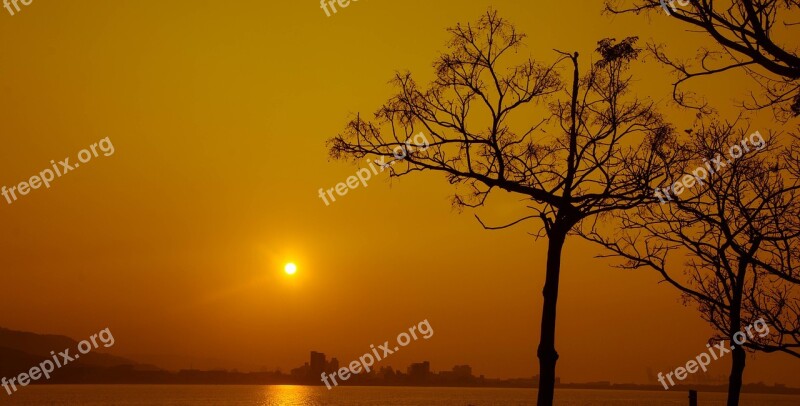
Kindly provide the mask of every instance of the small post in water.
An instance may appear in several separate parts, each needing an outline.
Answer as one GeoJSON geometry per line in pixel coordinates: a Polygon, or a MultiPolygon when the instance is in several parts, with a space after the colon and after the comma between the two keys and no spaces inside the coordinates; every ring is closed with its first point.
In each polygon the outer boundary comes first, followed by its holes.
{"type": "Polygon", "coordinates": [[[697,391],[695,390],[689,390],[689,405],[692,406],[696,406],[698,405],[697,398],[697,391]]]}

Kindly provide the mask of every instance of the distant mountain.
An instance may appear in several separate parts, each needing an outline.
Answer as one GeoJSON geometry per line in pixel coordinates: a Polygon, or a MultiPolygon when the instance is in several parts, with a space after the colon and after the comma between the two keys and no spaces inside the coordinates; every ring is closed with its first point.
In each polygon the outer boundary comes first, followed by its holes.
{"type": "MultiPolygon", "coordinates": [[[[78,353],[78,341],[68,337],[59,335],[46,335],[27,332],[16,331],[0,327],[0,377],[12,377],[26,371],[46,360],[52,360],[51,350],[57,354],[69,348],[71,357],[78,353]]],[[[52,375],[75,376],[75,371],[79,369],[84,376],[88,370],[95,374],[100,374],[105,370],[155,371],[159,369],[149,365],[143,365],[128,359],[104,353],[105,348],[99,343],[100,347],[86,354],[82,354],[79,360],[72,361],[62,369],[66,372],[52,375]]]]}
{"type": "Polygon", "coordinates": [[[21,351],[26,353],[45,357],[49,357],[50,351],[62,351],[67,348],[77,348],[78,342],[66,336],[50,335],[41,335],[33,333],[10,330],[0,327],[0,347],[21,351]]]}
{"type": "Polygon", "coordinates": [[[15,349],[0,347],[0,377],[9,377],[14,376],[29,369],[33,366],[38,365],[43,360],[42,357],[35,356],[15,349]]]}

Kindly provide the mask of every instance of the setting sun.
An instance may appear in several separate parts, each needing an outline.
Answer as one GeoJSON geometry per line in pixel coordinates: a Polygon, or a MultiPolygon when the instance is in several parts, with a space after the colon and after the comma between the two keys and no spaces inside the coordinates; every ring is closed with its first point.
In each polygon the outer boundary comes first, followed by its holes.
{"type": "Polygon", "coordinates": [[[285,273],[289,275],[292,275],[296,273],[297,269],[296,265],[293,263],[287,263],[284,268],[285,273]]]}

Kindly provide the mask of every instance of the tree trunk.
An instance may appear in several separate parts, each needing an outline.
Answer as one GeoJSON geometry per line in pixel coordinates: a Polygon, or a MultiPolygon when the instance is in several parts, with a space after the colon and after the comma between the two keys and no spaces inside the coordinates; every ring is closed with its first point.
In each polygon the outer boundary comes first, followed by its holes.
{"type": "Polygon", "coordinates": [[[552,406],[553,402],[556,373],[556,364],[558,357],[555,346],[556,309],[559,283],[561,256],[562,250],[569,227],[554,226],[548,234],[548,246],[545,283],[543,291],[543,305],[541,321],[540,341],[537,352],[539,363],[539,382],[537,406],[552,406]]]}
{"type": "Polygon", "coordinates": [[[743,348],[732,343],[731,345],[736,347],[732,351],[732,364],[729,379],[729,386],[728,391],[727,406],[738,406],[739,404],[740,393],[742,385],[743,373],[745,368],[746,354],[745,350],[743,348]]]}
{"type": "Polygon", "coordinates": [[[739,258],[739,264],[731,299],[731,306],[729,316],[731,322],[730,327],[729,335],[732,357],[732,364],[729,379],[727,406],[738,406],[742,384],[743,373],[745,368],[746,353],[743,347],[733,342],[737,334],[742,328],[742,322],[741,313],[744,284],[748,265],[750,260],[760,245],[760,240],[757,240],[750,249],[748,255],[739,258]]]}
{"type": "MultiPolygon", "coordinates": [[[[731,322],[731,326],[729,334],[732,358],[732,362],[729,379],[727,406],[739,406],[740,394],[744,369],[745,369],[746,353],[743,347],[734,343],[735,334],[739,331],[741,324],[741,307],[742,285],[738,284],[734,289],[730,316],[731,322]]],[[[741,272],[737,277],[737,282],[741,282],[742,276],[741,272]]]]}

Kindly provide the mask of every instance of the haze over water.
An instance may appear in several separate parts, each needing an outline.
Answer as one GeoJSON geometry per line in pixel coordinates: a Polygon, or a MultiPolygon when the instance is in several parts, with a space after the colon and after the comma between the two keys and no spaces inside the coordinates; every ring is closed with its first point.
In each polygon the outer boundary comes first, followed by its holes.
{"type": "MultiPolygon", "coordinates": [[[[16,396],[9,404],[17,406],[77,406],[81,405],[96,406],[106,405],[127,406],[157,405],[168,406],[349,406],[489,406],[534,405],[536,391],[532,389],[456,388],[362,387],[341,387],[330,391],[322,387],[290,386],[153,386],[146,385],[69,386],[35,386],[16,396]]],[[[600,390],[557,390],[556,406],[583,406],[588,404],[602,406],[686,406],[686,393],[676,392],[618,391],[600,390]]],[[[800,396],[744,394],[741,406],[795,406],[800,404],[800,396]]],[[[700,398],[701,405],[708,406],[722,406],[725,398],[723,393],[703,393],[700,398]]]]}

